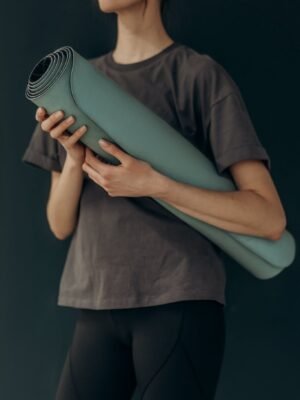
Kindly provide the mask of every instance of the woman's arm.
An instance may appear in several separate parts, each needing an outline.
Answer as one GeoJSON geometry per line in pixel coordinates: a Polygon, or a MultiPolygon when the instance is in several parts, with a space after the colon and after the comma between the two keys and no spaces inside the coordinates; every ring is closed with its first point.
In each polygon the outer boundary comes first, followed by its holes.
{"type": "Polygon", "coordinates": [[[149,196],[163,200],[187,214],[217,227],[237,233],[258,236],[274,240],[278,240],[286,227],[286,216],[274,184],[268,170],[261,160],[245,160],[233,163],[229,168],[238,190],[232,191],[219,191],[203,189],[195,186],[179,182],[155,170],[149,163],[131,156],[113,143],[106,141],[106,145],[99,143],[103,150],[116,157],[121,163],[117,166],[109,165],[96,158],[88,148],[86,152],[86,156],[83,168],[92,180],[106,190],[110,196],[149,196]]]}
{"type": "Polygon", "coordinates": [[[41,123],[41,127],[45,135],[49,135],[63,146],[66,152],[66,158],[61,172],[52,170],[51,175],[51,183],[49,196],[46,209],[47,218],[51,230],[57,238],[63,240],[72,233],[76,225],[79,200],[84,179],[84,173],[82,169],[82,164],[85,157],[85,148],[78,140],[85,134],[87,127],[83,125],[70,134],[67,129],[75,122],[75,117],[70,116],[66,119],[63,110],[58,110],[48,115],[46,111],[43,107],[38,107],[36,111],[36,119],[41,123]]]}
{"type": "Polygon", "coordinates": [[[65,163],[62,172],[52,171],[51,174],[51,186],[46,210],[49,226],[54,235],[61,240],[65,239],[73,232],[77,222],[77,214],[80,196],[82,190],[82,186],[84,178],[84,173],[81,164],[74,162],[67,154],[65,163]]]}
{"type": "Polygon", "coordinates": [[[209,190],[200,188],[173,180],[157,172],[157,180],[156,191],[153,196],[165,201],[178,209],[191,216],[218,227],[236,233],[253,235],[275,240],[280,238],[286,226],[286,216],[277,191],[268,170],[260,160],[244,160],[235,163],[229,167],[232,176],[237,186],[238,190],[234,191],[221,191],[209,190]]]}

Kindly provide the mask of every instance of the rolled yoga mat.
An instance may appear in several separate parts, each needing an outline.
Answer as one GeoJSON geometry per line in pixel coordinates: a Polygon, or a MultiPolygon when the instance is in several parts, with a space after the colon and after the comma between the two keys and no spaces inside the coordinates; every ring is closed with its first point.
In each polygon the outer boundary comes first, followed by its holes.
{"type": "MultiPolygon", "coordinates": [[[[65,112],[65,116],[74,114],[76,121],[68,130],[72,133],[84,123],[89,128],[80,141],[113,165],[121,163],[116,158],[102,150],[98,143],[99,138],[103,138],[115,143],[130,155],[148,162],[158,171],[178,181],[204,188],[221,191],[230,191],[238,189],[231,179],[219,175],[212,162],[204,154],[164,120],[99,70],[69,46],[63,46],[48,54],[38,61],[30,72],[24,96],[38,106],[43,106],[49,114],[60,109],[65,112]]],[[[204,235],[249,272],[259,279],[268,279],[277,275],[294,261],[296,249],[295,239],[286,229],[281,238],[275,241],[255,236],[239,234],[221,229],[183,213],[162,200],[152,197],[161,205],[190,226],[204,235]]]]}

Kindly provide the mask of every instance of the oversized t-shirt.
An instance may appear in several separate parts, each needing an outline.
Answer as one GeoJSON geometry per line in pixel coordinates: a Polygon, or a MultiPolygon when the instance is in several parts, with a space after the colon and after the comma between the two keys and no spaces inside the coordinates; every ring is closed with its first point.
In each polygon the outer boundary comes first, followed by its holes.
{"type": "MultiPolygon", "coordinates": [[[[112,197],[86,174],[80,199],[77,225],[72,235],[59,286],[57,305],[79,308],[104,309],[141,307],[191,299],[209,299],[225,304],[226,273],[221,249],[197,231],[160,205],[152,197],[112,197]]],[[[226,70],[208,54],[201,53],[179,42],[173,42],[157,54],[141,61],[128,64],[121,64],[114,61],[112,51],[88,60],[100,71],[138,99],[167,122],[209,158],[214,163],[217,173],[231,178],[228,167],[239,160],[254,159],[262,160],[267,168],[271,168],[270,158],[258,137],[237,84],[226,70]]],[[[23,156],[22,161],[49,171],[62,171],[67,152],[60,143],[41,129],[38,122],[23,156]]],[[[195,172],[201,174],[201,170],[195,172]]]]}

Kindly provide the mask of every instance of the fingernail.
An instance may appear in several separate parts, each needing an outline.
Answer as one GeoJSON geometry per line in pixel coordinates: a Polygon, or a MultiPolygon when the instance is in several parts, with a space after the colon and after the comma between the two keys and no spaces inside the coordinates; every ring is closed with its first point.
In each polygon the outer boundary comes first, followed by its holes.
{"type": "Polygon", "coordinates": [[[101,139],[97,142],[100,143],[102,145],[107,145],[108,143],[103,139],[101,139]]]}

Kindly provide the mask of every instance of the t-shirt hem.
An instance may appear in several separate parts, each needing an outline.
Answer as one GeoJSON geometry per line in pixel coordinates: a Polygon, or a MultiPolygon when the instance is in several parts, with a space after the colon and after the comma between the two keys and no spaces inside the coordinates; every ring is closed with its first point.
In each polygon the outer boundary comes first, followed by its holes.
{"type": "Polygon", "coordinates": [[[116,309],[135,308],[159,305],[165,304],[178,301],[191,300],[213,300],[218,302],[225,306],[226,302],[224,296],[221,296],[196,292],[194,293],[189,292],[178,295],[147,296],[139,300],[135,297],[128,298],[120,300],[112,299],[102,299],[97,302],[94,302],[89,299],[85,300],[77,298],[67,295],[60,295],[57,301],[57,305],[67,307],[77,308],[100,309],[116,309]]]}
{"type": "Polygon", "coordinates": [[[228,150],[221,155],[215,158],[219,173],[222,174],[224,171],[226,169],[233,164],[242,160],[255,159],[264,161],[265,164],[268,170],[271,171],[271,161],[266,151],[262,146],[254,144],[245,144],[237,147],[232,147],[234,148],[228,150]]]}
{"type": "Polygon", "coordinates": [[[61,172],[62,169],[59,161],[57,158],[53,158],[46,154],[43,154],[39,152],[31,150],[32,149],[28,148],[21,159],[22,162],[26,164],[31,165],[35,167],[41,168],[49,171],[53,170],[61,172]]]}

